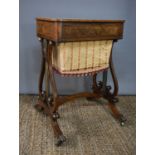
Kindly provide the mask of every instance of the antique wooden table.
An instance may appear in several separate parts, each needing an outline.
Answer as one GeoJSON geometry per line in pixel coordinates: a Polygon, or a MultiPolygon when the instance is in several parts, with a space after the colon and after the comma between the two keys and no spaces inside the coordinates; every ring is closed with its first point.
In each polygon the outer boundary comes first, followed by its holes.
{"type": "Polygon", "coordinates": [[[113,45],[118,39],[122,39],[123,34],[123,30],[124,20],[92,20],[70,19],[59,19],[37,18],[36,21],[37,30],[36,31],[42,46],[42,60],[41,71],[39,79],[39,96],[38,103],[34,106],[39,110],[43,110],[43,112],[49,115],[51,119],[52,123],[52,127],[56,138],[56,145],[59,146],[66,140],[59,126],[57,121],[60,117],[58,111],[58,107],[64,103],[81,97],[85,97],[90,100],[90,99],[103,97],[108,100],[109,104],[108,104],[114,117],[119,121],[122,126],[126,120],[122,114],[117,110],[115,103],[119,101],[116,97],[118,93],[118,82],[114,70],[112,59],[112,49],[113,45]],[[84,92],[67,96],[62,96],[58,95],[57,89],[54,76],[54,71],[55,71],[63,76],[92,76],[92,92],[84,92]],[[103,87],[103,81],[96,82],[97,73],[107,71],[105,70],[110,69],[111,74],[114,85],[113,91],[111,93],[111,86],[103,87]],[[45,78],[45,91],[43,91],[43,81],[45,78]],[[46,75],[44,79],[44,74],[46,75]],[[52,95],[49,93],[52,92],[52,95]]]}

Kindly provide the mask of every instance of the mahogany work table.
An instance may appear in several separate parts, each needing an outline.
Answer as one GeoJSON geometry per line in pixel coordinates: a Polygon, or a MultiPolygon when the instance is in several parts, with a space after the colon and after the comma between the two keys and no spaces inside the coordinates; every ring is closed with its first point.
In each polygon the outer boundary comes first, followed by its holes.
{"type": "Polygon", "coordinates": [[[85,97],[89,100],[102,97],[108,101],[108,104],[114,117],[119,121],[122,126],[126,120],[122,114],[118,110],[115,103],[119,101],[116,97],[118,93],[118,83],[114,69],[112,58],[112,49],[113,45],[118,39],[122,39],[123,34],[123,30],[124,20],[92,20],[70,19],[57,19],[41,18],[37,18],[36,21],[37,31],[36,29],[37,35],[41,43],[42,51],[42,59],[41,70],[39,80],[39,96],[38,103],[34,106],[39,110],[41,110],[45,113],[50,116],[55,138],[56,138],[56,145],[60,146],[66,139],[61,130],[59,126],[57,121],[60,117],[58,110],[59,106],[63,104],[68,101],[74,100],[80,97],[85,97]],[[63,76],[92,76],[92,92],[84,92],[67,96],[62,96],[58,95],[57,89],[54,76],[55,71],[63,76]],[[103,87],[103,81],[97,82],[96,78],[98,72],[103,72],[109,69],[111,74],[114,85],[113,91],[111,91],[111,86],[107,86],[103,87]],[[43,89],[43,81],[45,78],[45,92],[43,89]]]}

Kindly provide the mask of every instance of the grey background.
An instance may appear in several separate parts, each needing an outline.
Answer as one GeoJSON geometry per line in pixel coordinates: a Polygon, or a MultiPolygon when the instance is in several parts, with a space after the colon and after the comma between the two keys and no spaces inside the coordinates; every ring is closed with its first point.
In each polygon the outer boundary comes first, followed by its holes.
{"type": "MultiPolygon", "coordinates": [[[[114,46],[113,53],[113,58],[115,66],[116,72],[119,82],[119,94],[128,94],[132,95],[136,93],[136,43],[135,36],[136,32],[135,27],[135,0],[20,0],[20,20],[19,24],[20,27],[19,32],[20,36],[19,59],[20,57],[19,66],[19,74],[20,78],[19,83],[20,87],[19,89],[20,93],[37,93],[38,87],[38,78],[40,71],[41,49],[40,43],[37,39],[35,31],[35,18],[39,16],[41,17],[64,18],[72,18],[95,19],[117,19],[126,20],[124,28],[124,36],[123,40],[119,40],[114,46]]],[[[89,90],[90,88],[90,77],[80,78],[62,78],[58,75],[56,75],[56,79],[59,93],[61,94],[76,93],[74,92],[89,90]]],[[[111,83],[111,79],[108,73],[108,83],[112,84],[111,83]]],[[[102,74],[99,74],[98,79],[102,79],[102,74]]]]}

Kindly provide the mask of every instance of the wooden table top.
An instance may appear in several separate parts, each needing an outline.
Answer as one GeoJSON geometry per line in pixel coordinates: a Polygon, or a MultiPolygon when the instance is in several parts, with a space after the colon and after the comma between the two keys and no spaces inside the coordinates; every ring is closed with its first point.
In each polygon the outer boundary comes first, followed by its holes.
{"type": "Polygon", "coordinates": [[[45,21],[60,22],[115,22],[113,23],[117,22],[115,23],[119,22],[123,22],[124,24],[125,20],[108,20],[94,19],[85,19],[71,18],[49,18],[37,17],[36,20],[45,21]]]}

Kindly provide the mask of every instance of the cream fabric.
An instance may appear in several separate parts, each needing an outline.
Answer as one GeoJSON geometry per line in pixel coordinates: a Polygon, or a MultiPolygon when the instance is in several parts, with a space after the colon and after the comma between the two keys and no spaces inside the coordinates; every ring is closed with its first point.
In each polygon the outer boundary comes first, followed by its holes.
{"type": "Polygon", "coordinates": [[[112,45],[112,40],[105,40],[101,41],[94,41],[76,42],[72,42],[62,43],[58,44],[58,45],[53,53],[52,60],[53,58],[53,67],[57,70],[62,74],[79,74],[95,72],[100,70],[105,69],[109,67],[109,59],[111,51],[112,45]]]}

